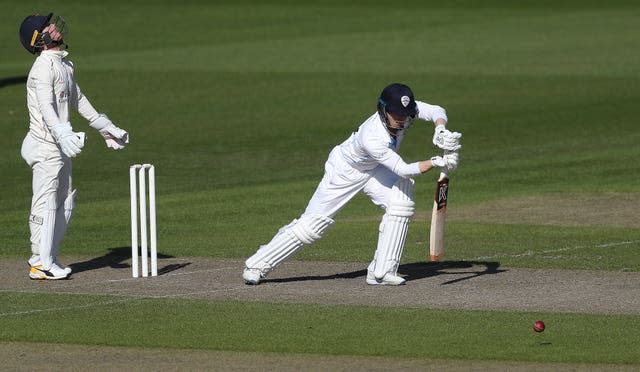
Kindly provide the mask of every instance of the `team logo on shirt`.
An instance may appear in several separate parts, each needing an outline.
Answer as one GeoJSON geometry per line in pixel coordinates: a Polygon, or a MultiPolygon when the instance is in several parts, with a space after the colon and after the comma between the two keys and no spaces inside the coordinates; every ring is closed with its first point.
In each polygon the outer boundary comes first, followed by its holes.
{"type": "Polygon", "coordinates": [[[34,223],[40,225],[44,224],[43,223],[43,217],[32,214],[30,214],[29,218],[29,222],[34,223]]]}
{"type": "Polygon", "coordinates": [[[407,96],[402,96],[401,98],[401,102],[404,107],[406,107],[408,106],[410,102],[410,98],[407,96]]]}

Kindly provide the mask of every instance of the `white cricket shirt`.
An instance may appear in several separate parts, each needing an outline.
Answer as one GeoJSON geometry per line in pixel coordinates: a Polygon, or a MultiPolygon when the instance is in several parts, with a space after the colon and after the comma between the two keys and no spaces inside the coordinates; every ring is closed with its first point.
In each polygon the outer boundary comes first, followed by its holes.
{"type": "Polygon", "coordinates": [[[36,59],[29,73],[27,84],[27,104],[30,120],[30,132],[38,140],[47,142],[56,143],[49,131],[49,127],[62,123],[69,122],[70,116],[70,109],[75,109],[88,121],[94,121],[99,115],[88,100],[82,93],[74,77],[73,63],[65,58],[69,52],[54,50],[44,50],[36,59]]]}
{"type": "MultiPolygon", "coordinates": [[[[381,164],[388,168],[401,177],[408,178],[420,175],[419,162],[407,164],[397,152],[404,136],[409,126],[397,132],[393,138],[387,130],[378,113],[372,115],[345,141],[340,146],[340,152],[344,160],[355,169],[364,172],[371,170],[381,164]]],[[[447,120],[446,112],[442,107],[425,103],[420,101],[416,101],[418,109],[418,119],[434,122],[441,118],[447,120]]]]}

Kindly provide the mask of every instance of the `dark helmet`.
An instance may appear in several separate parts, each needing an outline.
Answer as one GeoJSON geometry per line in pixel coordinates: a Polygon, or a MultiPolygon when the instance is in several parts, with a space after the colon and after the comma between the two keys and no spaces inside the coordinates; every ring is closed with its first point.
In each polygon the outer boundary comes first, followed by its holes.
{"type": "Polygon", "coordinates": [[[48,33],[42,33],[43,29],[50,23],[54,23],[61,34],[64,35],[67,30],[66,23],[63,18],[57,15],[52,22],[53,13],[50,13],[45,16],[36,14],[30,15],[25,18],[21,24],[19,32],[21,44],[32,54],[36,54],[44,50],[45,45],[62,45],[64,41],[53,41],[48,33]]]}
{"type": "Polygon", "coordinates": [[[34,54],[41,51],[44,45],[42,37],[42,31],[48,24],[53,14],[54,13],[50,13],[46,16],[35,14],[27,16],[20,25],[19,36],[20,34],[20,40],[25,49],[32,54],[34,54]]]}
{"type": "Polygon", "coordinates": [[[379,112],[381,110],[396,115],[415,117],[418,113],[416,104],[413,93],[410,88],[406,85],[398,83],[394,83],[384,88],[379,98],[378,103],[379,112]]]}

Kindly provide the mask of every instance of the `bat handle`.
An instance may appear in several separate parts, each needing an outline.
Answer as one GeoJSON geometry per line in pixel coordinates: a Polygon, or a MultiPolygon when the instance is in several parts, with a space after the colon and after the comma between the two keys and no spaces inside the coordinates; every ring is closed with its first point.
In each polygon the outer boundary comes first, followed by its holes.
{"type": "Polygon", "coordinates": [[[440,174],[439,181],[440,181],[448,177],[447,173],[445,172],[441,172],[440,174]]]}

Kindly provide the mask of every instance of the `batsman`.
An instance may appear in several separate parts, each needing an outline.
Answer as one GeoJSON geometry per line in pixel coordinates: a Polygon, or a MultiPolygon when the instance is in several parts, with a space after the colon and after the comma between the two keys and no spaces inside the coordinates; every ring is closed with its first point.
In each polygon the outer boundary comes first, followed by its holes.
{"type": "Polygon", "coordinates": [[[74,131],[70,122],[71,111],[75,110],[89,122],[89,126],[97,130],[104,139],[108,147],[118,150],[124,148],[129,141],[128,132],[114,125],[106,115],[98,113],[80,89],[75,79],[73,63],[67,59],[68,54],[63,38],[67,31],[67,25],[63,18],[50,13],[46,16],[35,14],[27,16],[20,25],[19,34],[21,43],[28,52],[37,56],[28,75],[26,90],[26,99],[29,116],[29,130],[22,143],[21,155],[32,170],[32,199],[29,220],[31,251],[29,262],[29,278],[41,280],[64,279],[70,275],[72,269],[58,262],[57,254],[74,209],[76,193],[72,186],[72,170],[71,159],[81,153],[85,140],[85,133],[74,131]]]}
{"type": "Polygon", "coordinates": [[[379,228],[378,241],[374,256],[368,267],[366,283],[370,285],[402,285],[406,280],[397,273],[405,243],[409,225],[415,210],[413,178],[436,167],[450,174],[458,165],[458,152],[460,145],[461,134],[446,129],[447,115],[443,107],[415,100],[412,90],[406,84],[394,83],[385,87],[378,98],[377,111],[364,121],[350,137],[332,149],[325,164],[325,173],[302,215],[279,230],[268,244],[260,246],[256,253],[246,260],[243,278],[246,284],[256,285],[274,269],[301,249],[318,241],[334,223],[333,217],[357,194],[362,191],[378,206],[385,210],[379,228]],[[433,122],[435,127],[433,143],[445,152],[442,156],[438,155],[418,162],[406,163],[398,153],[400,145],[415,118],[433,122]]]}

